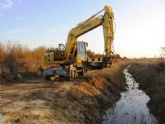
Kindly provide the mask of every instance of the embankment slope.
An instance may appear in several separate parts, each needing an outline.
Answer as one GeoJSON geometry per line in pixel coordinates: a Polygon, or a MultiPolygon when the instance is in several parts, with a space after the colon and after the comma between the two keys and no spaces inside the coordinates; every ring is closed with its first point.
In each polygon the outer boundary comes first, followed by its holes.
{"type": "Polygon", "coordinates": [[[156,59],[158,60],[151,59],[147,59],[145,60],[140,60],[137,62],[135,62],[132,66],[129,71],[133,76],[138,83],[140,84],[140,88],[144,90],[149,96],[151,99],[148,104],[149,107],[151,111],[151,113],[153,113],[158,120],[159,120],[160,124],[164,124],[165,122],[165,62],[160,62],[160,60],[156,59]]]}

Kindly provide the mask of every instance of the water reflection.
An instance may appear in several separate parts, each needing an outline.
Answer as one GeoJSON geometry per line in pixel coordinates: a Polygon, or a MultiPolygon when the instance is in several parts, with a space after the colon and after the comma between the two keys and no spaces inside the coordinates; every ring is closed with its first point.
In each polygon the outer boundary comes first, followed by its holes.
{"type": "Polygon", "coordinates": [[[108,109],[104,118],[105,120],[101,123],[104,124],[156,124],[158,123],[155,117],[151,114],[150,114],[147,104],[150,98],[141,90],[138,89],[138,84],[134,79],[131,74],[128,73],[128,69],[130,66],[126,67],[123,72],[125,74],[126,82],[128,86],[127,85],[127,89],[125,92],[121,93],[121,97],[114,107],[115,108],[110,108],[109,111],[108,109]]]}

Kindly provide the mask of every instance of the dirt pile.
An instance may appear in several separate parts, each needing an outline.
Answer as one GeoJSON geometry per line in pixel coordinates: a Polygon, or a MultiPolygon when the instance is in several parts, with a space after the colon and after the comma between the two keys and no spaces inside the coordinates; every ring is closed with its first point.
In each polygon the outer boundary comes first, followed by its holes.
{"type": "Polygon", "coordinates": [[[96,124],[101,122],[104,113],[106,109],[114,103],[120,96],[121,90],[124,90],[125,84],[125,79],[122,71],[126,64],[126,63],[123,64],[119,62],[107,69],[99,70],[95,71],[91,71],[87,74],[85,78],[75,80],[75,81],[46,82],[42,80],[37,80],[27,81],[26,83],[20,84],[0,85],[0,123],[4,124],[11,122],[28,124],[35,123],[66,124],[64,123],[73,124],[92,124],[90,123],[96,124]]]}
{"type": "Polygon", "coordinates": [[[147,60],[143,61],[140,61],[133,65],[129,70],[131,74],[133,74],[134,77],[136,81],[140,84],[140,88],[141,88],[149,95],[151,99],[148,104],[149,107],[151,111],[151,113],[153,113],[159,121],[160,123],[164,124],[165,122],[165,86],[165,63],[163,62],[152,60],[147,60]]]}

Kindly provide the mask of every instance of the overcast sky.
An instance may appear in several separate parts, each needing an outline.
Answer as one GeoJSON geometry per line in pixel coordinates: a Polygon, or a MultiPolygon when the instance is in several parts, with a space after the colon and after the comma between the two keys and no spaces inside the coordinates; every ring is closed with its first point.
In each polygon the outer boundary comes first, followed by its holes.
{"type": "MultiPolygon", "coordinates": [[[[68,31],[82,21],[101,10],[106,4],[112,7],[114,12],[115,18],[116,28],[115,33],[114,48],[116,52],[122,56],[135,57],[151,57],[159,55],[159,48],[165,45],[165,0],[0,0],[0,42],[5,42],[10,40],[12,42],[18,41],[20,43],[27,44],[28,46],[33,48],[38,46],[55,47],[60,43],[64,43],[66,42],[68,31]]],[[[89,49],[90,49],[98,53],[103,53],[104,45],[103,35],[102,31],[102,26],[82,36],[78,40],[88,41],[89,45],[89,49]]]]}

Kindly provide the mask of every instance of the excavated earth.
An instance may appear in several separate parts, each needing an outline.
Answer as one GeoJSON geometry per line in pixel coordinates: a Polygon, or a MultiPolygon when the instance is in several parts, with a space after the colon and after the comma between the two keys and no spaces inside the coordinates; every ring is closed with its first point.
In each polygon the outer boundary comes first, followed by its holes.
{"type": "Polygon", "coordinates": [[[128,63],[123,61],[122,62],[118,62],[114,64],[109,68],[104,69],[100,70],[90,71],[84,77],[77,79],[73,81],[62,80],[58,81],[44,81],[43,79],[39,79],[27,80],[23,82],[15,83],[6,83],[1,80],[0,87],[0,124],[37,124],[67,124],[94,124],[101,123],[103,115],[105,114],[105,110],[114,104],[120,97],[120,91],[124,90],[125,84],[125,79],[123,73],[123,69],[128,63]]]}

